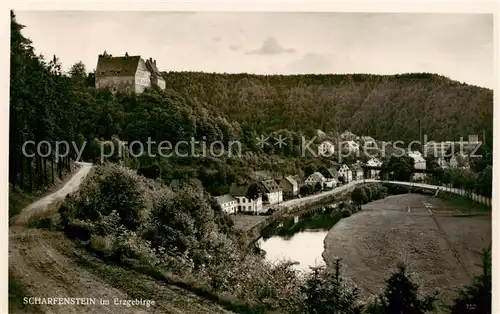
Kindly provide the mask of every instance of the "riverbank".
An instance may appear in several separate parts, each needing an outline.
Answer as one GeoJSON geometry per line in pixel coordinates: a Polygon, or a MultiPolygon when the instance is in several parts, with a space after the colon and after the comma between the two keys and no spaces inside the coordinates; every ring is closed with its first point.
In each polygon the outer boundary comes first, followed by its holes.
{"type": "MultiPolygon", "coordinates": [[[[350,183],[322,193],[298,199],[295,199],[284,202],[274,207],[277,211],[263,220],[256,219],[256,224],[252,227],[246,229],[250,243],[255,243],[261,236],[263,230],[273,223],[290,217],[299,216],[315,210],[319,207],[338,201],[349,200],[348,194],[353,190],[356,185],[361,182],[354,181],[350,183]]],[[[239,225],[244,225],[240,221],[239,225]]]]}

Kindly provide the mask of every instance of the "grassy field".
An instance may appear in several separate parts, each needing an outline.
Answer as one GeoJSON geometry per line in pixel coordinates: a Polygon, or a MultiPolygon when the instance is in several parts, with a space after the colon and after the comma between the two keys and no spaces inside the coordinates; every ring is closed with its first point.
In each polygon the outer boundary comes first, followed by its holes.
{"type": "Polygon", "coordinates": [[[491,243],[491,217],[480,208],[470,208],[472,213],[483,213],[476,216],[459,216],[470,211],[468,207],[430,196],[414,194],[392,196],[364,205],[362,211],[348,218],[343,219],[332,228],[325,239],[325,249],[323,256],[327,265],[332,265],[335,256],[342,258],[344,266],[344,275],[353,279],[364,296],[377,293],[384,287],[384,280],[388,277],[398,261],[402,260],[407,262],[416,282],[420,284],[423,292],[431,292],[437,288],[441,291],[440,299],[448,301],[455,297],[457,288],[471,283],[472,275],[478,274],[481,269],[478,265],[481,261],[480,251],[491,243]]]}

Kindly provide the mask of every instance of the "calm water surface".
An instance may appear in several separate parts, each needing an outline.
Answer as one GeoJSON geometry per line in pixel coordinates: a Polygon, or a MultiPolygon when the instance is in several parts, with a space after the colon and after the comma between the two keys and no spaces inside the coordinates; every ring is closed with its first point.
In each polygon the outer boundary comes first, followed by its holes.
{"type": "Polygon", "coordinates": [[[266,259],[272,262],[287,260],[299,262],[299,264],[293,266],[300,271],[310,271],[309,266],[315,266],[324,265],[322,254],[324,250],[324,239],[328,232],[329,231],[307,230],[298,233],[289,238],[287,237],[273,236],[267,240],[259,239],[260,248],[266,251],[266,259]]]}
{"type": "Polygon", "coordinates": [[[324,249],[324,240],[328,232],[340,218],[340,214],[336,213],[326,212],[322,209],[317,209],[315,212],[299,217],[289,219],[274,223],[264,230],[262,236],[258,242],[259,247],[265,251],[267,260],[273,262],[286,261],[284,260],[299,262],[294,268],[303,271],[310,271],[310,267],[320,266],[325,264],[322,256],[324,249]]]}

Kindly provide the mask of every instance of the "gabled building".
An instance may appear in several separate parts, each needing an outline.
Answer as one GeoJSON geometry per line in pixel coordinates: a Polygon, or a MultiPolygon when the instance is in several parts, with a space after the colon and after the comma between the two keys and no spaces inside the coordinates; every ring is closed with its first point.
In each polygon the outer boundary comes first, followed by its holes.
{"type": "Polygon", "coordinates": [[[261,181],[263,187],[268,200],[268,204],[273,204],[278,203],[283,201],[283,191],[282,189],[277,183],[274,179],[270,179],[261,181]]]}
{"type": "Polygon", "coordinates": [[[353,179],[353,177],[351,169],[346,164],[342,164],[338,169],[336,169],[339,175],[339,177],[343,177],[345,181],[345,183],[348,183],[352,181],[353,179]]]}
{"type": "Polygon", "coordinates": [[[224,194],[226,195],[216,196],[215,198],[217,202],[221,207],[223,211],[229,214],[235,214],[237,213],[238,205],[238,200],[229,194],[224,194]]]}
{"type": "Polygon", "coordinates": [[[95,85],[97,89],[110,89],[113,93],[118,92],[134,93],[138,94],[143,92],[147,87],[156,86],[165,90],[165,82],[160,73],[156,64],[156,60],[149,59],[145,61],[139,56],[129,56],[126,52],[125,56],[114,57],[106,52],[99,55],[95,73],[95,85]]]}
{"type": "MultiPolygon", "coordinates": [[[[374,167],[382,167],[383,163],[380,159],[373,157],[366,163],[367,166],[374,167]]],[[[374,169],[370,170],[370,178],[376,178],[379,176],[380,172],[380,170],[377,170],[374,169]]]]}
{"type": "Polygon", "coordinates": [[[320,183],[322,187],[326,180],[324,176],[319,172],[315,172],[306,178],[305,183],[311,185],[315,185],[318,183],[320,183]]]}
{"type": "Polygon", "coordinates": [[[262,196],[260,196],[253,200],[246,197],[249,185],[250,184],[245,184],[241,185],[236,183],[232,183],[229,194],[234,197],[237,201],[237,212],[243,211],[248,212],[259,213],[263,211],[262,196]]]}

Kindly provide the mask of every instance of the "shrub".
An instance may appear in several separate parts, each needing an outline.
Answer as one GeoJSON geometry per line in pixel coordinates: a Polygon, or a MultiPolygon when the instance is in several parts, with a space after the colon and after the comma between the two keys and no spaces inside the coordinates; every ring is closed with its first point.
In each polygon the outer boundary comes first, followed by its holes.
{"type": "Polygon", "coordinates": [[[351,214],[350,210],[346,209],[345,209],[341,211],[341,214],[342,218],[345,218],[350,216],[351,214]]]}

